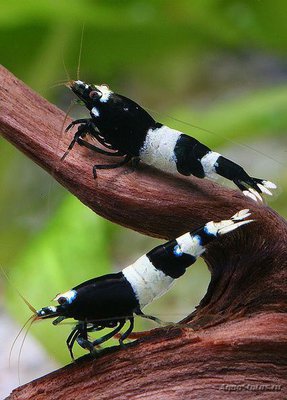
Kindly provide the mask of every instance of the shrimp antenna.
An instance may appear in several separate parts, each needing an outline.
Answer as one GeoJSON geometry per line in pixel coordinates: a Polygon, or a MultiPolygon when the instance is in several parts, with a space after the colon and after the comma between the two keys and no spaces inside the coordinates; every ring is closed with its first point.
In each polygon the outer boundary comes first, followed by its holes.
{"type": "Polygon", "coordinates": [[[35,319],[36,321],[36,317],[37,316],[33,315],[29,317],[25,322],[14,339],[9,352],[9,369],[11,365],[11,358],[13,350],[18,339],[21,334],[29,322],[33,319],[33,323],[35,319]]]}
{"type": "MultiPolygon", "coordinates": [[[[37,318],[37,314],[36,310],[31,304],[12,283],[9,277],[6,272],[2,266],[0,266],[0,270],[2,274],[13,289],[20,297],[23,301],[33,313],[24,324],[16,336],[12,344],[9,354],[9,368],[11,364],[11,358],[12,352],[17,341],[17,340],[27,325],[28,325],[28,328],[26,334],[25,332],[24,341],[30,328],[32,324],[37,318]]],[[[18,362],[18,375],[19,383],[20,385],[19,372],[19,360],[18,362]]],[[[20,350],[20,352],[23,346],[24,342],[23,340],[20,350]]]]}
{"type": "Polygon", "coordinates": [[[64,80],[60,82],[61,81],[59,81],[54,84],[50,86],[49,85],[49,89],[54,89],[52,88],[63,86],[67,86],[67,80],[64,80]]]}
{"type": "Polygon", "coordinates": [[[63,53],[62,51],[62,61],[63,67],[66,75],[67,81],[65,82],[71,82],[71,78],[66,65],[63,53]]]}
{"type": "MultiPolygon", "coordinates": [[[[58,139],[57,149],[59,148],[60,142],[62,138],[63,134],[67,119],[71,111],[71,110],[76,103],[74,102],[76,101],[71,101],[70,105],[69,106],[65,115],[65,117],[62,123],[59,140],[58,139]]],[[[70,145],[69,147],[61,158],[60,161],[63,161],[65,159],[69,152],[71,148],[70,149],[70,145]]]]}
{"type": "Polygon", "coordinates": [[[11,281],[9,277],[6,272],[2,266],[0,266],[0,269],[2,274],[5,278],[9,284],[17,293],[21,298],[23,301],[33,313],[34,314],[36,314],[36,310],[31,304],[21,293],[15,286],[11,281]]]}
{"type": "Polygon", "coordinates": [[[82,55],[82,51],[83,43],[84,31],[85,25],[83,22],[81,34],[80,46],[78,59],[77,72],[77,80],[79,80],[80,72],[80,67],[82,55]]]}
{"type": "MultiPolygon", "coordinates": [[[[20,384],[20,362],[22,351],[24,344],[25,341],[29,331],[33,323],[37,318],[37,316],[36,315],[32,315],[29,319],[30,320],[26,321],[25,325],[28,324],[28,326],[23,338],[19,351],[19,353],[17,363],[17,371],[19,386],[20,384]],[[30,325],[29,323],[30,321],[30,325]]],[[[24,326],[22,329],[23,330],[24,326]]]]}
{"type": "Polygon", "coordinates": [[[182,120],[171,116],[171,115],[156,111],[149,108],[146,108],[147,110],[156,114],[159,114],[170,119],[185,125],[213,135],[220,137],[225,140],[232,144],[234,144],[243,147],[241,148],[246,148],[259,154],[266,157],[267,158],[280,165],[284,166],[286,165],[282,162],[274,158],[266,153],[259,150],[247,144],[242,143],[239,141],[233,140],[219,133],[213,131],[188,122],[182,120]]]}

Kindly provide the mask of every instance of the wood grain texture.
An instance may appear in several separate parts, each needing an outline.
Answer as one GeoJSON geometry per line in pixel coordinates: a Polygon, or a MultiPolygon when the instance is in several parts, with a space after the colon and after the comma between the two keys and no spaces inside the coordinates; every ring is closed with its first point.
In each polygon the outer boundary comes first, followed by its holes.
{"type": "Polygon", "coordinates": [[[287,355],[286,332],[286,315],[276,313],[268,315],[258,315],[252,319],[242,319],[195,333],[188,329],[153,330],[147,340],[140,340],[136,345],[120,351],[112,350],[97,360],[82,359],[57,371],[15,390],[9,398],[14,400],[75,399],[97,399],[102,400],[117,399],[121,400],[132,399],[138,400],[147,399],[159,400],[168,399],[176,400],[203,399],[282,399],[286,399],[286,367],[287,355]],[[277,337],[274,341],[270,341],[270,337],[277,337]],[[274,322],[269,325],[269,318],[274,322]]]}
{"type": "Polygon", "coordinates": [[[197,331],[180,327],[170,329],[162,328],[154,330],[148,335],[122,350],[115,348],[108,350],[95,360],[86,357],[75,363],[17,389],[10,395],[9,399],[105,399],[109,398],[126,399],[204,399],[208,398],[221,399],[282,399],[286,398],[287,332],[286,260],[287,224],[279,215],[264,204],[257,204],[246,198],[237,190],[231,190],[206,180],[166,175],[143,165],[134,171],[128,166],[113,170],[99,171],[97,180],[92,179],[92,164],[110,162],[104,157],[77,146],[63,162],[59,162],[74,133],[59,137],[65,114],[31,90],[1,66],[0,109],[0,131],[3,136],[47,171],[58,181],[85,204],[97,213],[114,222],[154,237],[171,238],[198,227],[209,220],[218,220],[226,218],[243,208],[250,208],[257,223],[248,225],[210,246],[205,256],[212,275],[208,291],[196,311],[185,320],[197,331]]]}

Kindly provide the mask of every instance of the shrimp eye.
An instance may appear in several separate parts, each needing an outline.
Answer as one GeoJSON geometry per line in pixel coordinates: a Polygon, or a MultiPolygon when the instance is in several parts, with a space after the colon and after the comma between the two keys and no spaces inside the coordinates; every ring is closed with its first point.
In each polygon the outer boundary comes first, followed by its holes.
{"type": "Polygon", "coordinates": [[[89,97],[92,99],[96,99],[101,97],[102,95],[102,93],[96,90],[94,90],[89,93],[89,97]]]}
{"type": "Polygon", "coordinates": [[[61,305],[67,302],[67,298],[62,296],[63,297],[59,297],[57,300],[60,305],[61,305]]]}

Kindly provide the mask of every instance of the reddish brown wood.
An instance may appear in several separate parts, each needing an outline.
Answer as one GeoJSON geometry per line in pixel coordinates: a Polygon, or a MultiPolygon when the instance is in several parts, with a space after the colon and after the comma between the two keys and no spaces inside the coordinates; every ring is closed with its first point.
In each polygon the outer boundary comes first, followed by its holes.
{"type": "Polygon", "coordinates": [[[252,319],[239,320],[195,333],[188,329],[153,330],[147,341],[141,339],[138,344],[125,350],[108,353],[98,360],[84,361],[72,364],[22,387],[13,392],[9,399],[17,400],[76,399],[97,399],[102,400],[117,399],[121,400],[134,399],[151,399],[155,400],[170,399],[258,399],[286,399],[286,360],[287,356],[286,335],[286,314],[275,314],[269,315],[258,315],[252,319]],[[273,325],[269,324],[269,317],[272,317],[273,325]],[[270,341],[270,337],[276,337],[275,341],[270,341]]]}
{"type": "Polygon", "coordinates": [[[204,399],[208,398],[241,399],[282,399],[286,398],[286,371],[287,339],[286,258],[287,226],[285,221],[271,209],[247,199],[238,190],[231,190],[205,180],[168,176],[144,166],[132,172],[129,166],[110,171],[100,171],[96,182],[92,176],[92,164],[106,162],[105,158],[76,146],[64,162],[59,162],[72,137],[72,133],[59,138],[64,117],[64,113],[46,101],[1,67],[0,108],[0,126],[2,135],[50,173],[64,186],[97,213],[117,223],[152,236],[164,238],[175,237],[184,232],[195,228],[209,220],[226,218],[242,208],[250,208],[257,221],[224,238],[218,243],[209,247],[205,259],[211,269],[212,277],[208,291],[195,313],[186,319],[196,331],[182,328],[156,329],[125,350],[112,349],[97,360],[82,360],[17,389],[11,394],[10,399],[72,399],[76,398],[159,399],[204,399]],[[263,386],[222,386],[222,385],[265,385],[263,386]],[[267,385],[280,385],[275,388],[267,385]]]}

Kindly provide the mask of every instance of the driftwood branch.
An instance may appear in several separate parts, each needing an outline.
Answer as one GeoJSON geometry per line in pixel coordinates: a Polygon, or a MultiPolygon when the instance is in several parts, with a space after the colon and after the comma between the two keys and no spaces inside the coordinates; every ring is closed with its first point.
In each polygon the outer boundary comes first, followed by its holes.
{"type": "Polygon", "coordinates": [[[13,391],[9,399],[72,399],[76,398],[159,399],[236,399],[246,398],[271,399],[284,399],[287,395],[287,326],[286,263],[287,223],[266,205],[257,204],[246,198],[237,190],[231,190],[205,180],[169,176],[142,165],[135,172],[128,166],[114,170],[100,171],[96,182],[92,175],[92,165],[107,161],[102,157],[78,146],[71,152],[64,162],[59,161],[71,139],[73,132],[60,136],[64,113],[31,90],[2,67],[0,71],[1,80],[0,95],[0,131],[3,136],[37,163],[86,205],[102,216],[122,225],[154,237],[171,238],[201,225],[211,219],[218,220],[226,218],[243,208],[249,208],[257,222],[249,225],[209,247],[205,257],[211,271],[212,277],[207,293],[195,312],[185,319],[195,330],[180,327],[158,329],[123,350],[115,348],[107,350],[98,360],[92,360],[88,357],[13,391]]]}

